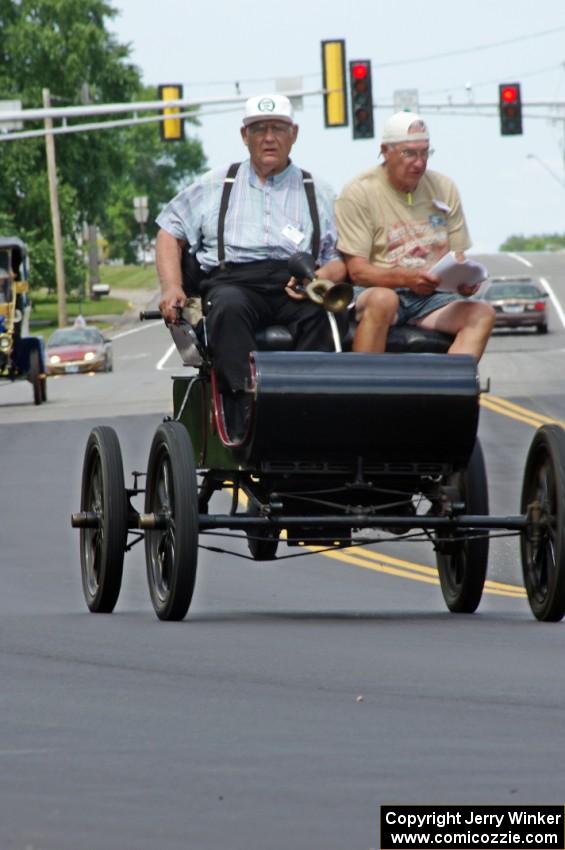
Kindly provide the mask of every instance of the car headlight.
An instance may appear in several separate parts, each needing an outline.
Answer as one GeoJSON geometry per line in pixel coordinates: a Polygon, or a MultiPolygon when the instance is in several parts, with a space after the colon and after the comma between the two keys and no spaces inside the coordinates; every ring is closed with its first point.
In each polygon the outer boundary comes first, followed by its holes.
{"type": "Polygon", "coordinates": [[[60,363],[61,359],[59,355],[54,354],[49,357],[49,363],[52,365],[56,365],[60,363]]]}
{"type": "Polygon", "coordinates": [[[91,351],[84,353],[84,361],[89,362],[93,361],[96,357],[96,353],[91,351]]]}

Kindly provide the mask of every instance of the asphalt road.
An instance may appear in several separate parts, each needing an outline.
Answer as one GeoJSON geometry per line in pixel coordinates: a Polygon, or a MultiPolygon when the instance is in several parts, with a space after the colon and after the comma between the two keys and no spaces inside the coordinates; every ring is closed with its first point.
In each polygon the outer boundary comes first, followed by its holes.
{"type": "MultiPolygon", "coordinates": [[[[82,599],[77,532],[70,528],[70,513],[79,509],[82,454],[91,426],[110,423],[120,436],[126,472],[145,469],[152,432],[171,408],[170,377],[181,368],[160,323],[122,330],[114,342],[115,373],[49,379],[49,403],[35,408],[27,384],[0,385],[0,553],[2,584],[0,599],[0,850],[292,850],[366,850],[377,847],[380,803],[558,804],[563,802],[565,747],[563,731],[565,624],[537,624],[522,591],[517,540],[505,538],[492,542],[488,586],[476,615],[449,615],[431,572],[433,553],[428,545],[365,546],[349,559],[346,552],[261,563],[201,550],[195,598],[187,619],[178,625],[158,622],[150,605],[141,545],[128,552],[122,592],[114,615],[90,615],[82,599]]],[[[549,335],[496,332],[481,363],[481,381],[492,389],[483,399],[479,432],[487,460],[492,513],[517,513],[524,459],[535,428],[545,417],[565,422],[563,367],[565,328],[552,301],[549,335]]],[[[546,280],[565,310],[565,275],[560,255],[529,255],[530,271],[546,280]]],[[[520,259],[480,257],[494,273],[529,273],[520,259]]],[[[247,552],[243,545],[229,540],[228,547],[247,552]]]]}

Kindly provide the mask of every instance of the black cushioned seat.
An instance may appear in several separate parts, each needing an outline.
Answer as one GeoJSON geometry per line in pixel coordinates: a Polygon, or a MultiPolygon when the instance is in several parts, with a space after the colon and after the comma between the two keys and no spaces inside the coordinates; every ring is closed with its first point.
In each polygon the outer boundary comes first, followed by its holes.
{"type": "MultiPolygon", "coordinates": [[[[400,327],[392,327],[389,332],[387,342],[387,352],[392,353],[404,352],[419,353],[446,353],[454,338],[447,334],[417,327],[404,325],[400,327]]],[[[290,331],[284,326],[271,326],[258,332],[256,336],[258,351],[288,351],[294,349],[294,342],[290,331]]],[[[352,343],[355,326],[352,322],[343,344],[343,351],[350,351],[352,343]]]]}

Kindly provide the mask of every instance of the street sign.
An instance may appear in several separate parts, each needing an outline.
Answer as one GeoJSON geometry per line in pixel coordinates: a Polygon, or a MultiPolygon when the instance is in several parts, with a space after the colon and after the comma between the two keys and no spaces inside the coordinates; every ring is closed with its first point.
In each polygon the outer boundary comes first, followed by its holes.
{"type": "Polygon", "coordinates": [[[1,121],[1,113],[5,111],[7,112],[11,111],[22,110],[22,104],[21,100],[0,100],[0,132],[6,132],[23,129],[23,121],[7,121],[5,122],[1,121]]]}
{"type": "Polygon", "coordinates": [[[394,111],[397,112],[401,111],[418,112],[419,110],[418,89],[403,89],[401,90],[395,90],[393,94],[394,111]]]}
{"type": "Polygon", "coordinates": [[[138,223],[143,224],[147,222],[149,213],[148,208],[148,196],[137,196],[133,198],[134,215],[135,219],[138,223]]]}

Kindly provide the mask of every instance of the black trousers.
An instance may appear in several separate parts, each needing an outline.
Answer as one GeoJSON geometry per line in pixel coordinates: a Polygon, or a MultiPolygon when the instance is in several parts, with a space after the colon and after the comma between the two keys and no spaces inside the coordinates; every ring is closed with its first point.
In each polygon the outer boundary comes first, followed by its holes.
{"type": "Polygon", "coordinates": [[[248,354],[256,348],[255,333],[258,329],[276,324],[288,327],[294,338],[296,350],[334,351],[334,344],[327,315],[321,307],[308,300],[293,300],[283,290],[290,277],[286,261],[273,260],[239,264],[226,264],[225,270],[214,273],[201,284],[207,332],[221,389],[239,391],[246,387],[250,376],[248,354]]]}

